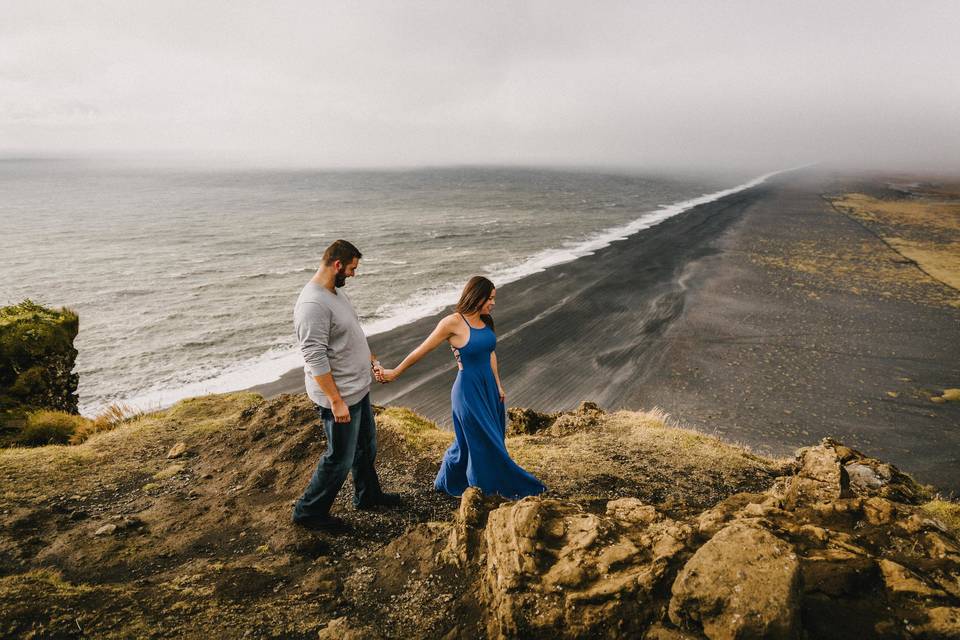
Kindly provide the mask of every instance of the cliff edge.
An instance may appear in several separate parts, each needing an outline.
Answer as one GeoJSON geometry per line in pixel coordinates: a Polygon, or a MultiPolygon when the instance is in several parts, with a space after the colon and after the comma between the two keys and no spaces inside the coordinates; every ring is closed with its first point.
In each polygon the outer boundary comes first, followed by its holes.
{"type": "Polygon", "coordinates": [[[378,466],[384,486],[405,496],[402,509],[367,512],[351,510],[349,481],[333,509],[352,525],[347,534],[312,533],[290,525],[290,510],[326,446],[308,399],[289,395],[266,401],[251,392],[191,399],[97,435],[80,445],[0,450],[0,635],[7,637],[96,637],[471,638],[841,638],[960,637],[960,549],[957,505],[940,500],[897,468],[829,439],[800,450],[794,459],[772,459],[673,424],[662,412],[604,412],[587,402],[574,412],[550,415],[512,410],[508,447],[516,460],[547,483],[549,494],[512,503],[470,490],[460,500],[433,492],[432,481],[451,435],[404,408],[380,409],[378,466]]]}

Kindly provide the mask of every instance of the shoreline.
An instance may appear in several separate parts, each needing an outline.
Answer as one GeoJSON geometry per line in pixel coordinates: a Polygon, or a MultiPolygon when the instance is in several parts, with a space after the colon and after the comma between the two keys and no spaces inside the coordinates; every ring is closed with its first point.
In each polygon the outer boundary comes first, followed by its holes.
{"type": "MultiPolygon", "coordinates": [[[[688,426],[751,446],[762,454],[785,455],[817,438],[833,436],[871,451],[947,491],[960,492],[960,434],[949,425],[960,423],[960,407],[954,403],[936,406],[892,389],[898,378],[910,378],[913,387],[933,388],[960,379],[960,351],[954,339],[960,310],[922,307],[883,297],[868,297],[839,290],[809,296],[811,286],[832,286],[829,281],[797,287],[777,268],[750,260],[756,245],[771,242],[880,242],[857,225],[832,211],[821,194],[846,187],[837,178],[807,170],[774,177],[765,183],[691,209],[589,255],[498,287],[499,361],[508,404],[546,411],[568,410],[587,399],[608,410],[661,408],[688,426]],[[897,345],[876,342],[891,331],[897,336],[897,345]]],[[[445,426],[449,425],[449,391],[457,370],[447,350],[439,347],[397,382],[371,389],[376,404],[405,406],[445,426]]],[[[371,347],[387,366],[394,366],[429,334],[444,311],[370,338],[371,347]]],[[[278,380],[249,389],[267,396],[303,392],[302,369],[293,369],[278,380]]]]}
{"type": "MultiPolygon", "coordinates": [[[[501,286],[530,276],[560,264],[574,261],[603,249],[615,242],[655,226],[663,221],[695,207],[753,187],[774,176],[796,170],[788,168],[756,176],[736,185],[665,204],[655,205],[645,211],[635,213],[637,218],[595,231],[581,239],[538,251],[520,258],[514,263],[503,265],[487,275],[501,286]]],[[[162,386],[153,388],[124,399],[125,403],[147,410],[162,410],[182,399],[212,393],[230,392],[272,384],[303,365],[295,344],[289,348],[273,348],[247,361],[236,364],[212,377],[173,387],[162,386]]],[[[396,329],[449,308],[459,296],[462,282],[447,281],[434,288],[434,293],[418,299],[406,299],[389,305],[397,312],[364,324],[364,329],[368,338],[396,329]]],[[[107,405],[81,403],[84,414],[93,417],[107,405]]],[[[300,268],[290,272],[304,271],[300,268]]]]}
{"type": "MultiPolygon", "coordinates": [[[[715,216],[719,212],[736,213],[736,207],[754,199],[770,180],[771,174],[767,174],[761,183],[689,208],[650,227],[611,241],[607,245],[577,259],[557,264],[502,285],[497,282],[498,297],[503,302],[497,309],[498,324],[509,329],[498,334],[498,357],[505,363],[504,351],[517,349],[519,356],[542,356],[549,347],[540,340],[529,346],[527,332],[538,322],[568,306],[575,295],[566,293],[553,298],[561,302],[543,309],[544,287],[551,290],[566,289],[566,283],[573,283],[581,297],[597,282],[616,278],[632,267],[634,251],[645,252],[654,259],[643,275],[637,279],[635,291],[650,308],[638,319],[656,328],[678,311],[667,301],[666,308],[658,309],[664,290],[676,288],[676,271],[683,268],[688,256],[680,250],[671,258],[669,249],[686,245],[687,249],[696,248],[709,241],[732,221],[731,216],[715,216]],[[614,269],[606,265],[611,255],[616,255],[618,263],[614,269]],[[592,275],[600,264],[612,273],[592,275]],[[708,229],[700,225],[715,217],[708,229]]],[[[388,386],[374,384],[370,393],[375,403],[384,405],[403,404],[443,426],[449,426],[449,390],[457,371],[452,358],[441,345],[397,381],[388,386]]],[[[509,383],[518,376],[501,366],[502,379],[509,394],[508,406],[528,406],[541,411],[559,411],[572,409],[582,400],[596,401],[606,407],[629,408],[621,404],[612,405],[607,393],[602,402],[593,394],[546,392],[538,382],[536,367],[524,365],[525,373],[519,385],[509,383]]],[[[439,319],[453,310],[452,303],[440,311],[368,337],[371,348],[385,364],[396,364],[428,335],[439,319]]],[[[276,380],[246,388],[269,398],[284,393],[304,393],[303,368],[297,367],[289,370],[276,380]]],[[[573,334],[581,322],[571,321],[573,334]]],[[[522,360],[507,356],[512,363],[522,360]]]]}

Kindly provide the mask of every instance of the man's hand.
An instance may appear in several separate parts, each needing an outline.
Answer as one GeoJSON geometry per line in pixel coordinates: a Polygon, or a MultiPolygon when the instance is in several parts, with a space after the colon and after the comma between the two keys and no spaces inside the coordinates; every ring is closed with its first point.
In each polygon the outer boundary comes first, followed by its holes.
{"type": "Polygon", "coordinates": [[[340,423],[347,423],[351,421],[351,418],[349,408],[345,403],[342,398],[331,401],[331,409],[334,415],[335,422],[340,423]]]}
{"type": "Polygon", "coordinates": [[[373,374],[377,382],[382,383],[386,382],[383,378],[383,372],[384,370],[380,362],[378,360],[371,363],[373,374]]]}

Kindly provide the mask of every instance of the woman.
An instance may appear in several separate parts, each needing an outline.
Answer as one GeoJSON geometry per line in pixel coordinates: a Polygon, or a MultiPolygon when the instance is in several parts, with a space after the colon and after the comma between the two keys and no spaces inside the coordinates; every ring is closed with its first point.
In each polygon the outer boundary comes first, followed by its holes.
{"type": "Polygon", "coordinates": [[[511,459],[505,447],[505,395],[499,375],[495,350],[496,340],[491,312],[495,304],[496,291],[492,282],[483,276],[474,276],[467,282],[456,308],[456,312],[443,318],[427,339],[394,369],[384,369],[381,374],[385,382],[391,382],[444,341],[450,344],[460,369],[451,391],[452,415],[455,434],[455,440],[446,452],[434,488],[459,497],[469,486],[479,487],[486,495],[497,494],[509,499],[516,499],[545,492],[545,486],[511,459]]]}

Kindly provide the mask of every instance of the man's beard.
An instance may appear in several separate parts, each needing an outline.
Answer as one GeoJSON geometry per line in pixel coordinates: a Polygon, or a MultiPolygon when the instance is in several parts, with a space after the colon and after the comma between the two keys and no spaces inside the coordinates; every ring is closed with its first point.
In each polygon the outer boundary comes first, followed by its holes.
{"type": "Polygon", "coordinates": [[[339,288],[344,286],[346,281],[346,276],[345,271],[338,271],[335,275],[335,288],[339,288]]]}

